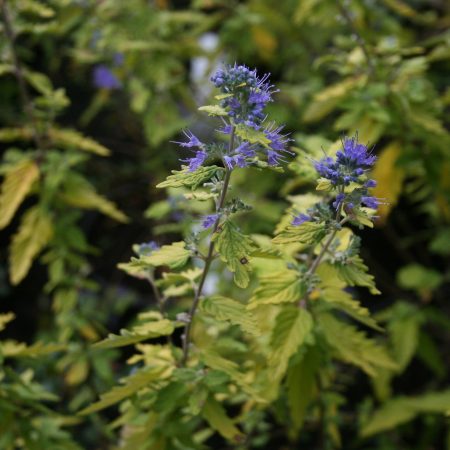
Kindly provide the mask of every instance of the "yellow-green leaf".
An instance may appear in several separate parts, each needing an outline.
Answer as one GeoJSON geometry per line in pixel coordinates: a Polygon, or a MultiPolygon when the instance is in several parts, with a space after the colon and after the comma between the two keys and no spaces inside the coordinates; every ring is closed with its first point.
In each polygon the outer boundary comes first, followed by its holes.
{"type": "Polygon", "coordinates": [[[183,240],[179,242],[175,242],[170,245],[163,245],[160,249],[153,251],[150,255],[146,256],[142,256],[140,259],[144,264],[148,264],[150,266],[162,266],[166,265],[173,269],[180,268],[186,264],[191,255],[191,251],[185,248],[186,244],[183,240]]]}
{"type": "Polygon", "coordinates": [[[95,209],[112,218],[120,222],[125,223],[129,221],[128,217],[121,211],[117,207],[114,203],[96,192],[95,188],[85,179],[83,177],[72,174],[65,182],[65,190],[61,195],[62,199],[69,205],[85,209],[95,209]]]}
{"type": "Polygon", "coordinates": [[[162,188],[172,187],[177,188],[185,186],[194,190],[213,177],[220,172],[223,172],[224,169],[217,166],[200,166],[196,171],[190,172],[187,167],[180,171],[172,171],[172,175],[168,176],[166,180],[160,183],[155,187],[162,188]]]}
{"type": "Polygon", "coordinates": [[[260,144],[266,147],[272,142],[267,137],[264,132],[244,125],[242,124],[238,124],[235,129],[236,135],[240,137],[244,140],[252,144],[260,144]]]}
{"type": "Polygon", "coordinates": [[[219,403],[211,396],[209,396],[206,401],[203,407],[202,414],[203,416],[212,428],[217,431],[225,438],[235,443],[242,443],[244,439],[244,435],[240,431],[234,424],[232,420],[228,417],[225,410],[220,403],[219,403]]]}
{"type": "Polygon", "coordinates": [[[159,382],[169,376],[172,368],[165,366],[161,366],[157,367],[148,367],[138,370],[137,372],[123,380],[124,384],[123,386],[115,386],[109,391],[100,396],[100,400],[85,408],[77,414],[81,415],[87,415],[110,406],[123,400],[133,395],[142,388],[151,389],[153,382],[157,381],[159,382]]]}
{"type": "Polygon", "coordinates": [[[310,245],[318,242],[326,235],[326,231],[324,225],[320,223],[312,222],[305,222],[299,226],[290,226],[283,230],[273,239],[273,243],[278,244],[282,244],[301,243],[310,245]]]}
{"type": "Polygon", "coordinates": [[[254,247],[253,241],[247,236],[241,233],[235,225],[230,220],[226,220],[219,228],[212,238],[215,244],[215,250],[219,253],[220,257],[226,264],[229,270],[234,273],[234,282],[240,287],[244,288],[248,285],[250,277],[249,275],[251,270],[249,263],[250,254],[254,247]]]}
{"type": "Polygon", "coordinates": [[[93,345],[97,349],[113,348],[125,346],[137,343],[149,339],[172,334],[175,328],[173,322],[167,319],[162,319],[155,321],[150,321],[137,325],[130,331],[123,329],[120,331],[120,335],[109,334],[107,338],[93,345]]]}
{"type": "Polygon", "coordinates": [[[23,160],[14,166],[7,172],[1,188],[0,199],[0,229],[6,227],[10,222],[18,208],[29,192],[33,184],[39,177],[39,170],[37,164],[31,160],[23,160]]]}
{"type": "Polygon", "coordinates": [[[324,336],[330,347],[334,349],[336,355],[339,359],[359,367],[370,376],[376,376],[377,368],[385,368],[394,370],[398,367],[390,357],[385,347],[377,344],[374,340],[370,339],[362,332],[353,326],[337,319],[330,314],[326,313],[318,314],[319,321],[324,336]]]}
{"type": "Polygon", "coordinates": [[[249,311],[247,311],[245,305],[235,300],[217,295],[216,296],[208,297],[201,301],[200,305],[200,309],[204,312],[211,315],[217,319],[229,322],[240,326],[245,332],[255,335],[259,335],[260,331],[255,320],[249,311]]]}
{"type": "Polygon", "coordinates": [[[26,212],[23,217],[17,233],[13,236],[10,248],[9,260],[10,268],[10,279],[12,284],[16,285],[25,277],[29,270],[34,259],[52,238],[53,230],[51,219],[45,212],[37,207],[33,207],[26,212]]]}
{"type": "Polygon", "coordinates": [[[15,314],[12,312],[7,312],[9,313],[4,313],[0,314],[0,331],[4,330],[6,328],[6,324],[15,319],[15,314]]]}
{"type": "Polygon", "coordinates": [[[304,293],[302,282],[300,275],[298,272],[291,270],[283,270],[283,271],[266,275],[260,277],[260,285],[254,292],[250,300],[247,309],[254,309],[260,305],[286,303],[299,301],[304,293]]]}
{"type": "Polygon", "coordinates": [[[227,116],[228,112],[223,108],[218,105],[206,105],[208,106],[204,106],[197,108],[201,111],[208,113],[209,116],[227,116]]]}
{"type": "Polygon", "coordinates": [[[313,320],[310,314],[306,309],[293,306],[289,306],[282,309],[276,319],[275,327],[272,332],[270,348],[269,363],[273,379],[280,380],[284,375],[287,369],[290,358],[300,347],[311,332],[313,324],[313,320]]]}

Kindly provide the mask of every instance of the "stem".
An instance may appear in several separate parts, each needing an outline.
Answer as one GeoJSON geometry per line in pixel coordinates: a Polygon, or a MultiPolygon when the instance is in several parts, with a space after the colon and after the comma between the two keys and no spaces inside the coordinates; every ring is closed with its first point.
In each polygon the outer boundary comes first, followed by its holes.
{"type": "Polygon", "coordinates": [[[9,14],[6,3],[6,0],[0,0],[0,7],[2,20],[6,37],[9,43],[14,70],[15,75],[18,82],[19,90],[23,108],[25,113],[27,116],[32,128],[33,139],[38,149],[43,149],[44,145],[38,130],[36,119],[34,113],[34,108],[30,97],[21,63],[16,52],[15,41],[16,37],[9,14]]]}
{"type": "MultiPolygon", "coordinates": [[[[183,354],[181,362],[182,367],[186,365],[189,355],[192,324],[195,315],[199,304],[203,288],[213,260],[214,246],[213,240],[211,239],[207,255],[205,259],[205,265],[189,312],[189,322],[185,325],[183,340],[183,354]]],[[[222,209],[224,205],[228,189],[232,171],[225,166],[226,173],[224,179],[223,186],[219,201],[216,206],[216,213],[222,209]]],[[[229,150],[230,154],[234,146],[235,131],[235,127],[233,126],[230,137],[229,150]]],[[[212,236],[217,232],[220,221],[220,216],[215,223],[211,235],[212,236]]]]}
{"type": "MultiPolygon", "coordinates": [[[[325,254],[328,250],[334,239],[339,229],[335,228],[331,235],[328,238],[321,249],[320,253],[315,259],[306,273],[304,277],[309,278],[313,274],[314,274],[323,258],[325,254]]],[[[305,307],[306,302],[308,297],[308,293],[306,293],[300,300],[297,304],[301,307],[305,307]]],[[[337,212],[336,217],[336,222],[339,218],[344,204],[341,204],[337,212]]],[[[341,226],[351,219],[347,216],[340,221],[339,224],[341,226]]]]}
{"type": "Polygon", "coordinates": [[[375,71],[375,66],[373,62],[372,56],[371,56],[367,46],[366,42],[360,33],[353,20],[350,13],[346,8],[341,0],[336,0],[337,7],[349,26],[356,37],[358,43],[366,58],[370,70],[373,74],[375,71]]]}

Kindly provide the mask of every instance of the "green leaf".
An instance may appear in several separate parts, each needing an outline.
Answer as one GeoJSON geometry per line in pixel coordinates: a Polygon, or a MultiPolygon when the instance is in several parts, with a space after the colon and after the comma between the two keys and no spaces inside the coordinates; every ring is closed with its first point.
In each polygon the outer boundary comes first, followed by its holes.
{"type": "Polygon", "coordinates": [[[381,406],[363,426],[360,433],[364,438],[396,427],[415,418],[419,413],[440,413],[447,414],[450,410],[450,389],[442,392],[438,392],[428,393],[424,395],[415,397],[400,397],[390,400],[381,406]]]}
{"type": "Polygon", "coordinates": [[[65,180],[64,187],[64,192],[60,195],[64,202],[72,206],[85,209],[95,209],[112,218],[120,222],[125,223],[129,222],[128,217],[116,207],[114,203],[97,193],[95,189],[84,177],[73,173],[65,180]]]}
{"type": "Polygon", "coordinates": [[[242,140],[247,141],[252,144],[259,144],[265,147],[268,147],[271,141],[267,137],[263,131],[255,130],[254,128],[248,127],[242,124],[238,124],[235,129],[236,135],[240,137],[242,140]]]}
{"type": "Polygon", "coordinates": [[[293,427],[292,434],[295,438],[302,427],[306,415],[308,406],[317,394],[316,373],[320,367],[321,361],[319,350],[315,346],[307,349],[306,353],[300,361],[288,369],[287,376],[287,391],[288,395],[287,399],[293,427]]]}
{"type": "Polygon", "coordinates": [[[153,251],[149,256],[141,256],[140,260],[145,264],[152,266],[168,266],[173,269],[177,269],[183,267],[189,259],[191,255],[191,251],[185,248],[186,244],[184,241],[180,241],[167,245],[162,246],[160,249],[153,251]]]}
{"type": "Polygon", "coordinates": [[[335,308],[347,314],[357,321],[365,325],[378,331],[383,331],[383,328],[378,325],[375,319],[372,318],[368,309],[360,305],[360,302],[352,298],[351,294],[347,293],[340,288],[332,287],[326,287],[321,290],[321,299],[335,308]]]}
{"type": "Polygon", "coordinates": [[[304,294],[304,286],[299,273],[292,270],[283,270],[283,271],[265,275],[260,277],[260,285],[254,292],[247,307],[249,309],[254,309],[260,305],[269,304],[278,304],[282,303],[295,302],[300,300],[304,294]]]}
{"type": "Polygon", "coordinates": [[[215,250],[219,253],[221,260],[225,262],[229,270],[234,272],[234,281],[239,287],[244,288],[248,285],[250,278],[249,274],[251,270],[249,264],[250,254],[254,247],[253,241],[247,236],[242,234],[234,224],[230,220],[226,220],[219,228],[212,238],[215,244],[215,250]]]}
{"type": "Polygon", "coordinates": [[[386,349],[375,342],[374,340],[367,338],[365,334],[353,326],[337,319],[330,314],[322,313],[318,317],[322,332],[331,348],[333,348],[337,357],[344,361],[359,367],[370,376],[376,376],[378,368],[384,368],[394,370],[398,367],[390,357],[386,349]]]}
{"type": "Polygon", "coordinates": [[[0,354],[4,357],[18,358],[25,357],[40,357],[52,353],[66,349],[66,345],[62,344],[58,344],[37,342],[30,346],[28,346],[24,343],[18,342],[11,340],[7,340],[0,343],[0,354]]]}
{"type": "Polygon", "coordinates": [[[203,407],[202,414],[205,419],[213,429],[217,431],[225,438],[237,444],[243,442],[245,437],[235,425],[231,419],[227,415],[225,410],[220,403],[219,403],[211,396],[209,396],[206,401],[203,407]]]}
{"type": "Polygon", "coordinates": [[[410,264],[401,268],[397,275],[397,281],[400,286],[409,289],[419,291],[423,290],[427,291],[436,289],[442,282],[443,278],[441,274],[435,270],[427,268],[419,264],[410,264]]]}
{"type": "Polygon", "coordinates": [[[31,160],[22,160],[7,171],[4,181],[1,187],[0,200],[0,229],[5,228],[10,222],[19,207],[29,192],[33,184],[39,177],[39,169],[36,163],[31,160]]]}
{"type": "Polygon", "coordinates": [[[313,320],[310,314],[306,309],[293,306],[289,306],[282,309],[276,318],[276,322],[272,332],[270,345],[271,349],[269,356],[269,363],[272,373],[273,379],[278,380],[283,377],[287,369],[290,357],[294,354],[305,341],[312,330],[313,320]]]}
{"type": "Polygon", "coordinates": [[[200,112],[201,111],[208,113],[209,116],[227,116],[228,112],[223,108],[218,105],[206,105],[208,106],[203,106],[198,108],[200,112]]]}
{"type": "Polygon", "coordinates": [[[160,367],[148,367],[139,370],[131,376],[127,377],[123,380],[124,386],[115,386],[109,391],[100,396],[100,400],[78,412],[79,415],[87,415],[110,406],[123,400],[131,396],[143,388],[150,389],[152,388],[152,383],[156,381],[160,382],[170,374],[170,371],[167,366],[160,367]]]}
{"type": "Polygon", "coordinates": [[[357,255],[347,259],[345,263],[336,263],[335,266],[338,270],[338,273],[341,279],[351,286],[358,286],[367,287],[372,295],[377,295],[381,293],[375,286],[374,278],[371,274],[367,273],[368,269],[360,256],[357,255]]]}
{"type": "Polygon", "coordinates": [[[246,309],[245,305],[235,300],[225,297],[216,295],[211,297],[206,298],[200,302],[200,310],[212,316],[216,319],[226,321],[240,326],[243,331],[255,335],[260,335],[260,331],[254,318],[246,309]]]}
{"type": "Polygon", "coordinates": [[[180,171],[172,171],[172,175],[168,176],[166,180],[160,183],[155,187],[162,188],[172,187],[177,188],[185,186],[194,190],[213,177],[224,170],[224,169],[217,166],[201,166],[196,171],[190,172],[187,167],[180,171]]]}
{"type": "Polygon", "coordinates": [[[301,243],[309,245],[316,244],[326,235],[326,231],[324,225],[320,223],[312,222],[305,222],[299,226],[290,226],[283,230],[273,239],[273,243],[278,244],[282,244],[301,243]]]}
{"type": "Polygon", "coordinates": [[[33,261],[40,252],[48,243],[51,239],[53,235],[53,229],[51,219],[44,211],[37,207],[32,207],[23,216],[19,229],[12,239],[10,247],[9,261],[10,265],[10,279],[12,284],[17,285],[27,274],[33,261]]]}
{"type": "Polygon", "coordinates": [[[109,334],[107,338],[94,344],[93,347],[99,349],[113,348],[125,346],[137,343],[149,339],[172,334],[175,328],[174,323],[167,319],[161,319],[159,320],[146,322],[133,327],[131,331],[124,329],[120,330],[120,335],[109,334]]]}

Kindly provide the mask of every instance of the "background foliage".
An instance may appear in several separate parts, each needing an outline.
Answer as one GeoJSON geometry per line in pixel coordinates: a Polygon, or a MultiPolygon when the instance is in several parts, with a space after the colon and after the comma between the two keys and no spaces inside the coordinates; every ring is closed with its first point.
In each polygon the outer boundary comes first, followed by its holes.
{"type": "MultiPolygon", "coordinates": [[[[259,0],[129,1],[0,0],[2,19],[0,47],[0,140],[4,153],[0,168],[3,180],[0,196],[1,259],[0,374],[0,448],[117,448],[133,427],[151,428],[151,415],[146,423],[132,422],[122,404],[119,418],[117,406],[83,415],[76,414],[110,390],[149,384],[154,372],[141,379],[129,369],[132,350],[91,346],[110,333],[140,325],[136,318],[158,302],[149,286],[118,271],[117,264],[129,260],[132,244],[156,240],[161,245],[183,238],[206,207],[204,202],[188,202],[176,188],[154,189],[178,164],[184,153],[171,143],[187,125],[206,140],[211,126],[196,109],[213,95],[205,81],[220,61],[238,61],[267,72],[280,90],[268,111],[277,122],[286,123],[295,153],[283,174],[275,172],[236,174],[234,190],[245,202],[254,205],[250,220],[239,221],[244,232],[253,236],[270,235],[288,206],[303,207],[304,195],[315,186],[316,176],[306,161],[320,156],[344,135],[358,132],[360,141],[370,143],[379,157],[372,175],[378,182],[375,195],[388,200],[380,209],[375,229],[361,232],[362,254],[382,293],[377,298],[359,287],[356,294],[387,331],[380,337],[398,366],[384,369],[370,379],[345,364],[327,371],[319,400],[310,407],[300,402],[286,408],[289,396],[304,398],[301,392],[286,393],[268,410],[254,408],[244,421],[245,444],[229,443],[238,431],[232,422],[221,425],[224,413],[212,397],[194,399],[206,409],[210,428],[219,429],[218,435],[205,428],[198,441],[213,448],[318,448],[429,449],[450,448],[448,371],[449,351],[450,158],[449,111],[450,10],[447,1],[411,1],[259,0]],[[132,382],[112,389],[123,376],[132,382]]],[[[156,407],[177,419],[172,407],[184,393],[174,385],[156,407]]],[[[229,279],[217,269],[210,280],[231,295],[229,279]]],[[[290,374],[305,380],[303,388],[317,382],[299,366],[290,374]]],[[[242,414],[238,397],[229,403],[230,416],[242,414]]],[[[141,343],[140,354],[131,363],[153,357],[141,343]]],[[[320,355],[309,354],[309,368],[321,364],[320,355]]],[[[196,421],[185,426],[186,436],[201,427],[196,421]]],[[[175,300],[168,305],[174,314],[183,309],[175,300]]],[[[209,390],[224,382],[211,376],[209,390]]],[[[234,352],[240,354],[239,342],[234,340],[234,352]]],[[[151,448],[165,448],[162,440],[151,448]]],[[[172,448],[189,448],[181,442],[172,448]]]]}

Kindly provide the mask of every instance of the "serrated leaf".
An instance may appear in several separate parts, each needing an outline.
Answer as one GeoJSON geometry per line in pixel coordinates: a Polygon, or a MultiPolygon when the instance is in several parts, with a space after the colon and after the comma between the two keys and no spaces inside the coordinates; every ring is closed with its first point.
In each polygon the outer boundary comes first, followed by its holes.
{"type": "Polygon", "coordinates": [[[39,170],[37,164],[31,160],[23,160],[9,169],[1,186],[0,201],[0,229],[2,229],[8,225],[13,217],[18,208],[29,192],[33,184],[39,177],[39,170]]]}
{"type": "Polygon", "coordinates": [[[152,385],[152,382],[157,381],[159,382],[169,376],[172,370],[172,368],[165,366],[160,367],[149,367],[139,370],[131,376],[127,377],[123,380],[124,386],[115,386],[109,391],[100,396],[100,400],[78,412],[78,415],[86,415],[101,410],[121,401],[133,395],[143,388],[151,389],[152,385]]]}
{"type": "Polygon", "coordinates": [[[293,306],[289,306],[283,308],[276,318],[276,322],[271,337],[269,360],[269,364],[271,368],[271,374],[274,380],[280,380],[284,375],[287,369],[290,358],[300,347],[311,332],[313,324],[313,320],[310,314],[306,309],[293,306]]]}
{"type": "Polygon", "coordinates": [[[95,209],[112,218],[120,222],[125,223],[129,222],[128,218],[124,213],[120,211],[114,203],[97,193],[94,187],[83,177],[72,173],[65,182],[64,185],[64,191],[61,196],[65,203],[79,208],[88,209],[95,209]]]}
{"type": "Polygon", "coordinates": [[[216,295],[218,296],[208,297],[201,301],[200,306],[201,311],[214,317],[218,320],[226,321],[240,326],[243,331],[255,335],[259,335],[260,331],[254,318],[246,309],[245,305],[235,300],[225,297],[216,295]]]}
{"type": "Polygon", "coordinates": [[[305,244],[310,245],[317,243],[326,235],[326,231],[324,225],[320,223],[312,222],[305,222],[299,226],[290,226],[283,230],[276,236],[271,240],[276,244],[282,244],[301,243],[305,244]]]}
{"type": "Polygon", "coordinates": [[[219,228],[212,238],[215,244],[215,250],[219,253],[221,260],[225,262],[229,270],[234,273],[234,280],[237,286],[244,288],[248,285],[251,276],[249,276],[251,269],[249,265],[249,255],[254,247],[253,241],[247,236],[242,234],[234,224],[230,220],[226,220],[219,228]]]}
{"type": "Polygon", "coordinates": [[[368,267],[364,263],[360,256],[357,255],[347,259],[346,263],[336,263],[335,266],[338,271],[339,277],[350,286],[360,286],[368,288],[371,294],[376,295],[380,294],[380,291],[376,288],[373,275],[368,273],[368,267]]]}
{"type": "Polygon", "coordinates": [[[50,128],[48,131],[49,138],[54,144],[65,147],[92,153],[102,156],[109,156],[111,152],[108,148],[100,144],[91,138],[87,137],[75,130],[69,129],[50,128]]]}
{"type": "Polygon", "coordinates": [[[309,404],[317,394],[316,373],[320,367],[321,360],[319,350],[314,347],[308,349],[306,353],[300,361],[288,369],[286,386],[288,395],[287,399],[293,427],[291,433],[294,437],[297,436],[303,424],[309,404]]]}
{"type": "Polygon", "coordinates": [[[345,291],[346,283],[340,279],[337,269],[332,264],[324,263],[318,267],[316,274],[321,278],[320,291],[320,295],[321,299],[332,307],[337,309],[347,314],[356,320],[378,331],[384,331],[371,316],[369,310],[361,306],[360,302],[352,298],[351,294],[345,291]]]}
{"type": "Polygon", "coordinates": [[[242,124],[238,124],[235,129],[235,133],[243,140],[248,142],[252,144],[259,144],[265,147],[268,147],[271,141],[267,137],[264,132],[259,130],[255,130],[254,128],[248,127],[242,124]]]}
{"type": "Polygon", "coordinates": [[[385,348],[377,344],[374,340],[367,338],[365,334],[353,326],[337,319],[330,314],[323,313],[318,316],[322,331],[330,347],[334,349],[337,357],[344,361],[359,367],[370,376],[376,376],[377,368],[384,368],[394,370],[398,367],[391,358],[385,348]]]}
{"type": "Polygon", "coordinates": [[[331,191],[333,188],[331,181],[325,178],[319,178],[317,183],[316,190],[331,191]]]}
{"type": "Polygon", "coordinates": [[[419,413],[447,413],[450,409],[450,389],[442,392],[434,392],[415,397],[400,397],[389,400],[379,408],[363,426],[360,433],[364,438],[396,427],[415,418],[419,413]]]}
{"type": "Polygon", "coordinates": [[[32,207],[24,215],[18,230],[12,239],[9,256],[10,278],[12,284],[16,285],[25,277],[29,270],[34,259],[52,238],[53,230],[51,219],[45,212],[37,207],[32,207]]]}
{"type": "Polygon", "coordinates": [[[149,339],[172,334],[175,328],[173,322],[167,319],[161,319],[156,321],[150,321],[136,326],[130,331],[123,329],[120,331],[120,335],[109,334],[107,338],[94,344],[93,347],[98,349],[115,348],[134,344],[149,339]]]}
{"type": "Polygon", "coordinates": [[[260,277],[260,285],[254,292],[247,307],[249,309],[254,309],[260,305],[269,304],[276,304],[300,301],[304,293],[304,287],[299,273],[292,270],[283,270],[283,271],[263,276],[260,277]]]}
{"type": "Polygon", "coordinates": [[[178,269],[185,265],[191,256],[191,251],[185,248],[186,244],[184,241],[180,241],[167,245],[162,246],[161,248],[154,251],[149,256],[141,256],[140,260],[144,263],[150,266],[164,266],[166,265],[173,269],[178,269]]]}
{"type": "Polygon", "coordinates": [[[203,407],[202,414],[203,416],[212,428],[217,431],[225,438],[237,444],[244,442],[244,436],[227,415],[225,410],[220,403],[219,403],[211,396],[209,396],[206,401],[203,407]]]}
{"type": "Polygon", "coordinates": [[[168,176],[166,180],[160,183],[155,187],[162,188],[172,187],[177,188],[185,186],[195,190],[204,183],[212,178],[220,172],[223,172],[224,169],[217,166],[200,166],[196,171],[190,172],[187,167],[180,171],[172,171],[172,175],[168,176]]]}
{"type": "Polygon", "coordinates": [[[228,113],[225,109],[218,105],[206,105],[208,106],[203,106],[198,108],[200,112],[201,111],[208,113],[209,116],[226,116],[229,114],[228,113]]]}

